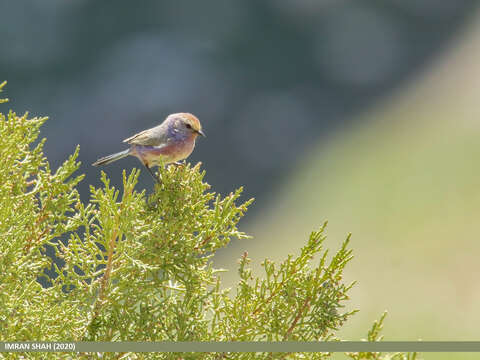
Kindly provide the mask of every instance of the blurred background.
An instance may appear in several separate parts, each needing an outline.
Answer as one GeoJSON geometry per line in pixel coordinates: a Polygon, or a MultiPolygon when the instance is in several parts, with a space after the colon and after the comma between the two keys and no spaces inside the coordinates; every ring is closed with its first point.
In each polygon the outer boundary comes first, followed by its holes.
{"type": "MultiPolygon", "coordinates": [[[[97,158],[123,149],[122,139],[159,123],[168,113],[186,111],[198,115],[208,137],[200,140],[189,161],[203,163],[213,189],[223,194],[245,185],[245,197],[258,199],[241,224],[255,239],[233,243],[216,258],[217,265],[234,270],[224,280],[234,285],[236,260],[245,249],[258,265],[265,256],[279,261],[304,244],[310,231],[329,219],[327,246],[335,250],[350,231],[355,258],[346,271],[346,281],[358,280],[348,307],[362,309],[340,333],[346,339],[356,340],[365,336],[370,324],[388,308],[385,335],[387,340],[479,340],[480,308],[478,214],[480,194],[478,98],[480,94],[480,14],[477,1],[389,0],[346,0],[182,1],[102,2],[90,0],[0,2],[0,81],[7,80],[6,95],[12,100],[1,108],[50,117],[42,132],[48,139],[45,150],[55,168],[80,144],[81,171],[87,174],[80,188],[85,201],[89,197],[88,184],[99,185],[99,169],[89,166],[97,158]]],[[[123,168],[139,167],[138,159],[129,158],[103,168],[118,186],[123,168]]],[[[422,354],[425,359],[475,358],[474,354],[422,354]]],[[[152,191],[152,179],[142,171],[140,186],[152,191]]]]}

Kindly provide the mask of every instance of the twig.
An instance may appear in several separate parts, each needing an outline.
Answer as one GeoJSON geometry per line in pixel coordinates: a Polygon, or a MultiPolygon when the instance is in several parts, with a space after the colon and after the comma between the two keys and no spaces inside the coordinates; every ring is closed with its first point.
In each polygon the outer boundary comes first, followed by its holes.
{"type": "MultiPolygon", "coordinates": [[[[32,246],[32,243],[37,242],[50,230],[47,226],[42,232],[36,239],[35,242],[33,238],[34,236],[33,235],[27,240],[25,245],[24,246],[24,252],[26,255],[32,246]]],[[[32,227],[34,229],[39,227],[41,223],[43,223],[47,218],[49,214],[45,212],[46,208],[45,203],[44,203],[40,211],[40,215],[37,219],[35,223],[32,227]]],[[[49,197],[48,201],[52,198],[50,197],[49,197]]]]}
{"type": "MultiPolygon", "coordinates": [[[[281,282],[265,301],[265,302],[261,304],[254,310],[252,314],[255,315],[260,311],[261,307],[269,303],[278,292],[282,289],[285,282],[286,282],[287,278],[284,278],[281,282]]],[[[295,274],[296,271],[295,271],[291,274],[295,274]]]]}
{"type": "Polygon", "coordinates": [[[93,324],[95,320],[98,316],[100,312],[100,307],[102,302],[104,298],[105,292],[110,276],[112,268],[114,248],[116,243],[117,234],[117,230],[114,230],[113,234],[110,240],[108,251],[107,253],[108,259],[107,265],[103,276],[101,280],[101,284],[97,300],[96,300],[93,312],[94,313],[91,320],[89,325],[93,324]]]}
{"type": "Polygon", "coordinates": [[[207,236],[199,245],[194,248],[194,250],[199,250],[205,245],[206,245],[207,242],[211,240],[212,236],[210,235],[211,236],[207,236]]]}
{"type": "Polygon", "coordinates": [[[101,300],[103,299],[106,287],[111,274],[113,258],[114,247],[115,247],[117,235],[117,230],[114,230],[113,234],[110,240],[109,247],[107,254],[108,260],[106,268],[103,276],[101,282],[101,287],[99,291],[99,294],[98,299],[101,300]]]}
{"type": "Polygon", "coordinates": [[[310,299],[311,298],[307,297],[303,305],[300,309],[298,313],[293,322],[287,331],[283,339],[283,341],[286,341],[290,335],[297,323],[300,319],[304,310],[309,308],[310,304],[310,299]]]}

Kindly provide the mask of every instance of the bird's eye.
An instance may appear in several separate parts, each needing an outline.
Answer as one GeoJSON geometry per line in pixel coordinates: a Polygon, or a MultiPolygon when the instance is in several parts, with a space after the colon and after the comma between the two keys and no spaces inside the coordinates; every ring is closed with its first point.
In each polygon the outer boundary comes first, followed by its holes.
{"type": "Polygon", "coordinates": [[[191,129],[192,128],[191,125],[187,123],[186,126],[186,128],[191,129]]]}

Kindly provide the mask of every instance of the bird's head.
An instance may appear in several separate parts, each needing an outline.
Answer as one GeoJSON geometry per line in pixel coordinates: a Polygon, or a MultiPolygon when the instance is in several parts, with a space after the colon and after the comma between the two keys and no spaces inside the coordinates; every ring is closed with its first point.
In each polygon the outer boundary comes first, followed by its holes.
{"type": "Polygon", "coordinates": [[[196,136],[200,135],[206,137],[202,129],[200,122],[197,117],[190,113],[175,113],[177,114],[172,114],[167,118],[167,122],[171,122],[176,130],[181,133],[186,134],[190,134],[196,136]]]}

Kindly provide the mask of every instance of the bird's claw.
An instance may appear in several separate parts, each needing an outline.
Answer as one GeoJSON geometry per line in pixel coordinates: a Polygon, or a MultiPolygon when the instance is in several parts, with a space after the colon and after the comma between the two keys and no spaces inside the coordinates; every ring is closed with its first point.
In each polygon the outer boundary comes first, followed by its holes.
{"type": "Polygon", "coordinates": [[[180,161],[176,161],[176,162],[171,163],[171,165],[178,166],[185,166],[185,161],[181,162],[180,161]]]}

